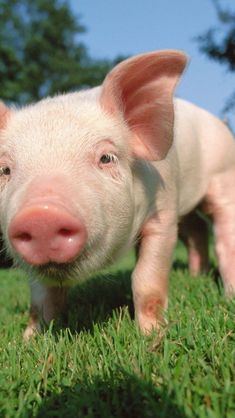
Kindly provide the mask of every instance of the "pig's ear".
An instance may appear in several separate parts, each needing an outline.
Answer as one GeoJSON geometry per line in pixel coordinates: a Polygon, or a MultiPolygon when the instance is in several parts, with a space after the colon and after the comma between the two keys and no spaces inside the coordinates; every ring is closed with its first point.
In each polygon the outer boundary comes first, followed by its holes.
{"type": "Polygon", "coordinates": [[[146,53],[124,61],[116,66],[106,77],[103,83],[100,99],[101,105],[107,112],[113,115],[121,114],[132,132],[131,147],[131,151],[134,157],[149,160],[159,160],[165,157],[172,143],[173,137],[174,112],[173,101],[173,95],[176,84],[185,67],[187,61],[186,56],[182,52],[166,50],[157,52],[146,53]]]}
{"type": "Polygon", "coordinates": [[[8,107],[4,105],[4,103],[0,101],[0,129],[3,129],[6,125],[8,119],[10,115],[10,111],[11,112],[9,108],[8,107]]]}

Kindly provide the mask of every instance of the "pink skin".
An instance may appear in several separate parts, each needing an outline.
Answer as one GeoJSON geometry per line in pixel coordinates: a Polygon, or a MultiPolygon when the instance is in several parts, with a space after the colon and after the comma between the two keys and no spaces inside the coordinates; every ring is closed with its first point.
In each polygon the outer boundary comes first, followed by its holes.
{"type": "Polygon", "coordinates": [[[223,280],[225,293],[229,298],[235,296],[235,281],[234,277],[235,267],[235,190],[234,186],[235,168],[233,168],[224,173],[210,183],[208,193],[204,205],[204,210],[212,217],[213,221],[215,240],[215,247],[216,253],[219,263],[219,269],[223,280]]]}
{"type": "Polygon", "coordinates": [[[73,260],[78,256],[86,241],[86,229],[83,223],[73,216],[61,206],[57,205],[53,205],[42,200],[33,205],[22,208],[12,220],[9,227],[9,237],[14,248],[19,255],[30,265],[42,265],[50,262],[63,263],[67,263],[73,260]]]}
{"type": "Polygon", "coordinates": [[[133,156],[147,160],[153,161],[159,160],[165,157],[172,143],[174,114],[172,96],[178,80],[186,64],[186,56],[175,51],[163,51],[158,54],[152,53],[139,55],[137,59],[130,59],[121,63],[108,74],[103,84],[100,101],[103,108],[108,112],[115,116],[122,112],[124,117],[127,122],[132,134],[131,139],[131,151],[133,156]],[[141,66],[146,70],[140,71],[141,66]]]}
{"type": "Polygon", "coordinates": [[[154,329],[158,329],[162,322],[163,317],[162,315],[168,304],[168,279],[171,266],[173,252],[177,239],[177,224],[174,213],[167,211],[160,216],[150,218],[143,227],[139,249],[139,257],[134,271],[132,275],[132,287],[135,306],[135,312],[136,318],[143,333],[147,334],[154,329]]]}

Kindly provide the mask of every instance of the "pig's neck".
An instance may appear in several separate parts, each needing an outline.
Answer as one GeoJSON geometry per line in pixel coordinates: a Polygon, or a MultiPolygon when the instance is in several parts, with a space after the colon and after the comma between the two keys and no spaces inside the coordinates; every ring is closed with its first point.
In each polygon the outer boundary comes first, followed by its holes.
{"type": "Polygon", "coordinates": [[[155,216],[156,222],[162,218],[161,214],[164,213],[169,215],[169,219],[172,219],[173,222],[177,222],[178,214],[178,206],[177,185],[179,180],[178,177],[178,161],[176,157],[174,144],[168,153],[167,157],[163,160],[158,162],[150,163],[143,161],[135,162],[133,170],[133,184],[135,207],[135,213],[133,222],[132,235],[131,239],[135,240],[140,233],[142,228],[150,217],[155,216]]]}
{"type": "Polygon", "coordinates": [[[149,217],[156,213],[156,197],[163,184],[160,174],[157,168],[152,164],[145,161],[139,161],[135,161],[133,168],[133,188],[134,210],[134,215],[132,228],[131,241],[135,241],[139,234],[142,226],[149,217]]]}

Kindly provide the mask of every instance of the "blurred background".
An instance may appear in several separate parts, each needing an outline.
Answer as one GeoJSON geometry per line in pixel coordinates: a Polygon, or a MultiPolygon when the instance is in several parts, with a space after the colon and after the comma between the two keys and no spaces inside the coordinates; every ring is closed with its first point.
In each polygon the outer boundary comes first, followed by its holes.
{"type": "Polygon", "coordinates": [[[46,95],[60,92],[71,91],[101,83],[108,70],[121,60],[132,55],[156,49],[181,49],[189,55],[189,64],[177,91],[178,96],[194,102],[228,121],[234,129],[235,121],[235,0],[124,0],[95,0],[0,0],[0,98],[8,103],[24,104],[40,99],[46,95]]]}

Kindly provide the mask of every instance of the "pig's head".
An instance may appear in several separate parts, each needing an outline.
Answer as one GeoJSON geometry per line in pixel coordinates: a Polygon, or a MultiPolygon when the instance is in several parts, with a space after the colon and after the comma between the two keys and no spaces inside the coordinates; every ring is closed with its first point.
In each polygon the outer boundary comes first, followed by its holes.
{"type": "Polygon", "coordinates": [[[44,278],[55,280],[69,280],[78,275],[84,276],[106,265],[129,244],[133,233],[136,205],[133,184],[133,169],[136,160],[159,160],[165,157],[172,143],[173,135],[173,94],[176,83],[184,68],[186,60],[184,54],[176,51],[163,51],[140,55],[119,64],[108,74],[102,86],[96,89],[49,98],[19,110],[9,109],[4,105],[0,104],[0,183],[1,191],[0,214],[1,227],[8,253],[25,268],[44,278]]]}

